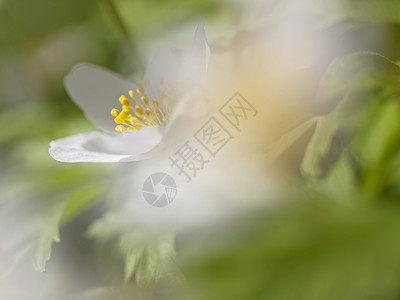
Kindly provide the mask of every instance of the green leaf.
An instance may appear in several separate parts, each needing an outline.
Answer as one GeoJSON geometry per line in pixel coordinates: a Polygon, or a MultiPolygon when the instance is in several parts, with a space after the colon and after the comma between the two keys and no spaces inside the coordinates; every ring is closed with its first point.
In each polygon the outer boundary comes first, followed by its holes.
{"type": "MultiPolygon", "coordinates": [[[[67,198],[63,196],[55,197],[50,197],[41,203],[37,208],[32,205],[37,201],[36,195],[32,195],[28,199],[25,195],[22,200],[10,199],[3,200],[1,204],[2,210],[0,216],[6,224],[10,223],[9,216],[26,216],[18,220],[14,227],[9,228],[3,236],[2,242],[4,247],[9,254],[13,256],[13,262],[9,270],[5,273],[8,273],[24,259],[28,257],[31,259],[33,266],[37,271],[42,272],[45,270],[45,266],[51,255],[52,247],[53,242],[57,242],[60,240],[58,224],[67,198]]],[[[0,274],[1,277],[8,274],[0,274]]]]}
{"type": "MultiPolygon", "coordinates": [[[[60,226],[60,220],[64,224],[92,206],[98,195],[106,186],[97,177],[102,175],[98,168],[86,168],[81,165],[69,165],[61,166],[49,158],[46,149],[48,145],[42,143],[38,146],[29,139],[20,143],[21,148],[17,148],[11,153],[15,156],[14,160],[19,163],[8,169],[7,175],[0,180],[0,188],[3,192],[0,202],[0,227],[7,230],[2,236],[2,244],[6,253],[11,257],[10,266],[5,273],[9,273],[23,260],[29,258],[37,271],[43,271],[51,255],[52,244],[60,240],[59,232],[60,226]],[[20,178],[23,171],[24,176],[20,178]]],[[[4,275],[2,270],[0,277],[4,275]]]]}
{"type": "Polygon", "coordinates": [[[361,147],[360,151],[372,150],[369,152],[381,153],[382,148],[374,144],[385,138],[387,134],[393,137],[393,129],[396,133],[396,126],[393,127],[396,111],[391,108],[387,110],[392,115],[385,119],[387,129],[383,135],[381,126],[376,127],[371,117],[364,118],[365,124],[357,124],[356,120],[360,120],[365,111],[378,96],[385,101],[399,93],[400,79],[400,70],[397,65],[384,57],[373,53],[360,52],[337,59],[330,65],[320,82],[317,100],[326,104],[334,100],[338,103],[332,112],[319,120],[314,133],[306,149],[301,165],[302,171],[305,176],[313,178],[322,176],[329,166],[323,166],[323,162],[336,159],[330,154],[333,139],[337,133],[342,132],[350,135],[351,142],[359,140],[359,136],[366,136],[371,146],[366,148],[366,144],[361,147]],[[377,139],[373,140],[368,132],[368,137],[364,134],[371,124],[378,133],[373,136],[377,139]],[[376,91],[386,91],[380,94],[376,91]]]}
{"type": "Polygon", "coordinates": [[[35,234],[29,242],[30,245],[28,254],[31,258],[32,263],[36,271],[42,272],[45,270],[46,264],[51,255],[53,242],[60,242],[59,227],[59,221],[65,205],[66,197],[61,197],[59,198],[53,198],[53,203],[47,207],[45,211],[37,211],[35,224],[36,226],[35,234]]]}
{"type": "Polygon", "coordinates": [[[42,232],[40,237],[33,241],[32,247],[30,250],[30,254],[32,261],[33,266],[36,271],[43,272],[45,271],[46,263],[50,259],[52,250],[52,246],[53,242],[58,242],[60,239],[58,229],[58,227],[53,227],[47,232],[42,232]]]}
{"type": "Polygon", "coordinates": [[[357,187],[358,184],[355,178],[355,171],[350,161],[349,156],[346,152],[343,152],[341,156],[333,165],[329,170],[325,177],[320,180],[311,181],[309,185],[318,191],[326,195],[326,196],[339,202],[348,203],[354,202],[354,200],[359,198],[357,187]]]}
{"type": "Polygon", "coordinates": [[[139,264],[136,276],[137,283],[141,285],[147,285],[155,282],[166,281],[170,283],[178,284],[183,281],[183,277],[175,262],[176,257],[175,248],[175,235],[168,235],[170,236],[165,236],[150,244],[145,248],[139,264]]]}
{"type": "MultiPolygon", "coordinates": [[[[124,262],[123,278],[126,284],[135,274],[135,279],[138,284],[144,285],[166,281],[172,283],[178,283],[182,281],[182,276],[175,263],[176,256],[175,251],[175,235],[170,232],[162,231],[148,224],[135,220],[135,214],[128,210],[124,210],[106,214],[100,219],[95,221],[88,229],[88,235],[98,241],[103,245],[112,241],[113,249],[107,250],[110,252],[117,250],[124,262]]],[[[110,274],[105,275],[110,277],[110,274]]]]}
{"type": "Polygon", "coordinates": [[[339,127],[339,123],[337,119],[336,114],[332,113],[331,114],[320,119],[317,124],[316,128],[309,143],[308,144],[301,164],[301,168],[304,175],[312,177],[318,177],[322,175],[323,171],[321,167],[321,160],[327,155],[329,150],[331,146],[332,140],[339,127]]]}
{"type": "Polygon", "coordinates": [[[357,137],[353,147],[357,152],[358,156],[362,159],[364,165],[373,166],[379,165],[398,145],[400,133],[400,104],[397,97],[389,99],[385,102],[380,104],[378,107],[372,106],[376,109],[370,111],[369,124],[362,124],[365,126],[364,133],[357,137]]]}
{"type": "Polygon", "coordinates": [[[124,277],[124,282],[125,284],[131,279],[139,264],[141,257],[142,259],[144,248],[139,248],[138,250],[134,251],[126,251],[125,256],[124,277]]]}
{"type": "Polygon", "coordinates": [[[363,107],[353,116],[346,117],[346,126],[352,134],[349,143],[349,148],[352,154],[356,159],[360,173],[361,181],[364,189],[370,196],[375,196],[381,193],[385,193],[390,185],[394,184],[394,178],[397,172],[393,170],[393,166],[397,165],[395,157],[400,149],[400,105],[397,95],[375,95],[371,101],[363,107]]]}
{"type": "Polygon", "coordinates": [[[90,208],[98,201],[102,199],[101,196],[105,194],[107,187],[107,182],[98,180],[92,183],[84,186],[75,192],[71,194],[67,202],[62,215],[60,222],[60,226],[64,225],[75,218],[82,213],[90,208]]]}
{"type": "Polygon", "coordinates": [[[320,80],[317,97],[317,101],[321,103],[329,103],[333,101],[340,100],[349,92],[360,91],[371,91],[377,88],[388,86],[392,87],[398,90],[400,83],[400,70],[398,65],[381,55],[369,52],[358,52],[335,59],[329,66],[327,70],[320,80]]]}

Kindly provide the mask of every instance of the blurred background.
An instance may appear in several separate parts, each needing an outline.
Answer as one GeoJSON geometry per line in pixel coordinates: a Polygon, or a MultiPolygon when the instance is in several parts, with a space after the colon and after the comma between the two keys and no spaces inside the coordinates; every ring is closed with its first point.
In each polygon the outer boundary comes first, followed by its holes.
{"type": "Polygon", "coordinates": [[[400,75],[400,2],[393,0],[285,1],[171,0],[0,0],[0,299],[344,299],[399,299],[400,293],[400,75]],[[198,193],[228,208],[234,198],[235,213],[217,217],[188,228],[158,232],[143,229],[127,211],[115,182],[115,174],[120,174],[121,164],[67,164],[54,161],[47,153],[49,141],[95,129],[68,96],[63,87],[63,78],[75,64],[83,61],[101,65],[141,84],[150,55],[161,45],[170,44],[189,51],[195,27],[203,21],[211,49],[212,87],[209,98],[224,101],[237,89],[252,100],[261,116],[248,127],[228,159],[215,164],[215,168],[228,166],[232,174],[217,187],[220,172],[215,171],[212,181],[194,187],[207,191],[198,193]],[[242,188],[232,192],[232,184],[242,188]]]}

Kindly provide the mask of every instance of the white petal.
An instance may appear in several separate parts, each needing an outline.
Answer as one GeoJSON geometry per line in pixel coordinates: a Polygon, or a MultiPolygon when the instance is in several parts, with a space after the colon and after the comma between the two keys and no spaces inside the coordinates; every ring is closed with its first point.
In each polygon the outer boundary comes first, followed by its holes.
{"type": "Polygon", "coordinates": [[[156,51],[152,56],[147,67],[145,77],[145,81],[148,81],[150,85],[148,91],[149,96],[152,98],[158,98],[158,90],[164,90],[165,86],[170,85],[176,83],[182,63],[182,53],[177,49],[173,47],[167,46],[163,46],[156,50],[156,51]],[[164,85],[160,85],[160,80],[162,77],[164,81],[164,85]]]}
{"type": "Polygon", "coordinates": [[[150,98],[158,99],[158,91],[163,91],[167,85],[175,86],[172,92],[172,97],[173,99],[185,93],[186,91],[194,86],[199,84],[204,80],[210,58],[210,51],[204,29],[204,23],[200,23],[197,27],[192,47],[191,53],[184,59],[183,55],[177,48],[166,46],[160,48],[153,54],[146,71],[145,80],[149,82],[150,86],[147,93],[150,98]],[[165,85],[159,85],[159,79],[164,77],[165,85]]]}
{"type": "Polygon", "coordinates": [[[204,73],[206,72],[209,64],[210,58],[210,48],[206,36],[204,28],[204,23],[200,23],[197,28],[194,39],[191,54],[189,59],[195,64],[198,69],[197,71],[204,73]]]}
{"type": "Polygon", "coordinates": [[[53,141],[50,144],[49,153],[52,158],[58,161],[63,162],[117,162],[129,157],[129,155],[122,155],[100,152],[89,150],[84,146],[87,141],[96,138],[98,132],[92,132],[88,133],[85,133],[53,141]]]}
{"type": "Polygon", "coordinates": [[[124,135],[113,135],[97,131],[85,133],[57,140],[50,143],[49,153],[55,160],[63,162],[106,162],[129,161],[135,161],[145,159],[154,154],[155,147],[159,144],[161,137],[156,128],[147,128],[124,135]]]}
{"type": "Polygon", "coordinates": [[[206,74],[208,67],[210,59],[210,49],[206,37],[204,29],[204,24],[202,23],[198,25],[195,35],[191,52],[187,59],[183,62],[182,67],[180,71],[179,83],[181,87],[181,91],[184,92],[191,88],[195,86],[199,86],[203,84],[206,78],[206,74]]]}
{"type": "Polygon", "coordinates": [[[135,90],[137,85],[128,80],[123,78],[117,74],[97,66],[85,63],[75,66],[67,76],[64,81],[64,85],[68,93],[77,105],[81,108],[88,119],[98,128],[107,132],[114,133],[116,125],[110,113],[112,108],[120,109],[120,104],[118,100],[121,95],[128,95],[129,90],[135,90]]]}
{"type": "Polygon", "coordinates": [[[174,108],[167,127],[160,127],[163,137],[160,147],[161,148],[177,143],[182,140],[195,133],[195,132],[202,124],[205,120],[205,117],[209,114],[207,109],[205,96],[200,89],[193,89],[182,97],[177,103],[174,108]]]}
{"type": "Polygon", "coordinates": [[[207,102],[205,96],[203,92],[200,88],[196,88],[189,91],[182,96],[176,104],[173,109],[172,113],[170,117],[169,122],[173,123],[176,119],[182,116],[193,118],[201,117],[207,115],[207,102]]]}

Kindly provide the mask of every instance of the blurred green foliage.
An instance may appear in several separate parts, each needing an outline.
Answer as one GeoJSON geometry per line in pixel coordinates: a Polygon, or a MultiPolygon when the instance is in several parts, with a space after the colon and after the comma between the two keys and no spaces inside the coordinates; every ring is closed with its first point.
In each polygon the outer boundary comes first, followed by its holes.
{"type": "MultiPolygon", "coordinates": [[[[396,1],[356,1],[344,0],[325,3],[340,8],[335,15],[317,5],[310,10],[329,23],[321,32],[331,50],[322,60],[315,92],[315,114],[269,147],[266,151],[277,163],[289,152],[297,153],[303,159],[289,172],[296,184],[281,183],[287,193],[282,206],[250,215],[219,230],[207,228],[190,236],[178,236],[179,247],[177,252],[172,232],[151,234],[124,212],[110,186],[109,174],[116,166],[92,165],[65,165],[53,161],[47,154],[47,143],[54,139],[93,129],[63,91],[62,84],[63,77],[72,65],[83,60],[97,63],[139,79],[153,43],[164,42],[164,35],[171,29],[184,31],[182,24],[195,24],[199,21],[239,22],[240,10],[232,3],[213,0],[94,1],[2,0],[0,6],[0,160],[0,221],[2,237],[0,253],[9,263],[0,275],[6,275],[28,256],[36,270],[43,271],[51,254],[53,242],[60,240],[60,230],[79,220],[80,215],[89,216],[86,228],[73,231],[73,235],[84,235],[95,241],[98,264],[92,268],[103,271],[96,284],[106,286],[111,283],[115,289],[88,287],[81,299],[130,299],[134,294],[189,299],[398,299],[400,292],[400,262],[398,256],[400,249],[400,215],[399,210],[400,188],[400,70],[397,63],[400,59],[400,4],[396,1]],[[183,261],[179,259],[180,252],[189,253],[183,261]],[[175,288],[165,290],[165,282],[175,288]]],[[[72,289],[75,295],[84,292],[72,289]]]]}
{"type": "Polygon", "coordinates": [[[282,208],[273,214],[258,214],[256,218],[248,218],[240,224],[239,229],[226,231],[222,240],[220,231],[218,237],[210,236],[199,238],[200,242],[195,245],[203,250],[196,250],[184,269],[192,285],[186,299],[347,299],[396,299],[399,291],[399,282],[400,263],[398,259],[399,243],[399,214],[388,209],[374,209],[340,205],[327,198],[309,192],[307,197],[291,199],[297,203],[282,208]],[[196,292],[202,296],[198,298],[193,296],[196,292]],[[204,250],[203,243],[207,243],[208,247],[204,250]]]}
{"type": "Polygon", "coordinates": [[[61,1],[40,0],[38,1],[6,1],[2,6],[0,12],[0,45],[2,45],[0,50],[13,53],[26,50],[36,45],[49,35],[67,26],[80,21],[84,21],[92,12],[94,5],[99,1],[95,0],[80,1],[76,0],[70,1],[61,0],[61,1]]]}

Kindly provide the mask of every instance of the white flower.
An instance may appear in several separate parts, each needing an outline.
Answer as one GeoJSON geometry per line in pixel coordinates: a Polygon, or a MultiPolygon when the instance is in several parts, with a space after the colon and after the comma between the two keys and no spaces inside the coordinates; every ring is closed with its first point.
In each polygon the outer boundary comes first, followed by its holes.
{"type": "Polygon", "coordinates": [[[210,53],[204,30],[204,26],[202,22],[197,28],[191,53],[186,58],[177,49],[167,46],[158,49],[152,57],[146,71],[144,85],[140,86],[109,71],[89,64],[82,64],[75,66],[65,80],[65,87],[71,97],[83,111],[88,119],[97,127],[99,131],[84,133],[50,142],[49,154],[56,160],[63,162],[109,162],[142,160],[152,156],[171,144],[179,134],[180,129],[185,126],[188,117],[198,114],[200,110],[201,94],[196,86],[204,79],[209,61],[210,53]]]}

